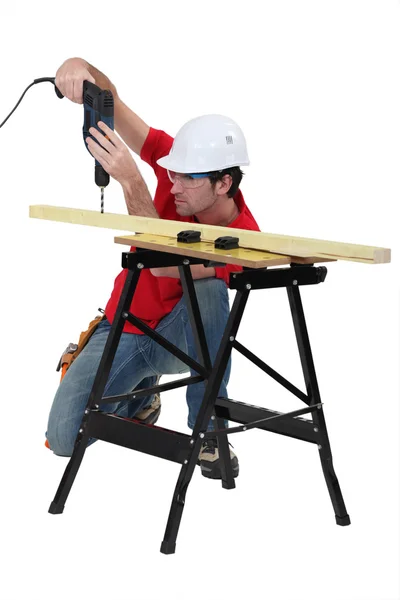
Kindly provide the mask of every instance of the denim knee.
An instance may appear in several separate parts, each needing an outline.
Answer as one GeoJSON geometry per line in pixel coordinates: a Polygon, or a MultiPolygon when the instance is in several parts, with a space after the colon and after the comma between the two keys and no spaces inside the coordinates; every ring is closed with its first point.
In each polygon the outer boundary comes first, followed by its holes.
{"type": "Polygon", "coordinates": [[[72,405],[67,402],[68,397],[64,392],[69,390],[64,389],[66,387],[62,382],[56,394],[49,416],[46,435],[50,448],[56,455],[70,457],[73,453],[75,442],[80,426],[87,399],[86,396],[80,403],[83,409],[70,411],[66,409],[72,405]]]}
{"type": "Polygon", "coordinates": [[[229,315],[229,299],[227,286],[223,280],[214,277],[203,279],[195,280],[194,285],[203,323],[205,326],[207,321],[211,321],[215,324],[219,324],[221,318],[225,325],[225,323],[229,315]]]}
{"type": "Polygon", "coordinates": [[[46,435],[50,448],[55,455],[60,456],[71,457],[73,452],[75,440],[72,443],[65,438],[64,437],[64,442],[60,440],[55,431],[50,428],[48,428],[46,435]]]}

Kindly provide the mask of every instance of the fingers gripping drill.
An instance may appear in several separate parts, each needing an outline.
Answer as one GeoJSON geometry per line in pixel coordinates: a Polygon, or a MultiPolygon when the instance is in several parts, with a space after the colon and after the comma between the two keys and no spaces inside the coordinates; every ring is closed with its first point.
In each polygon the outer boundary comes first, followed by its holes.
{"type": "MultiPolygon", "coordinates": [[[[114,100],[111,90],[102,90],[94,84],[88,81],[83,81],[83,99],[84,113],[83,136],[85,144],[90,154],[89,148],[87,147],[86,138],[90,137],[97,143],[99,143],[89,132],[90,127],[95,127],[100,133],[105,134],[98,126],[99,121],[104,122],[110,129],[114,130],[114,100]]],[[[110,176],[95,158],[95,183],[101,188],[101,213],[104,213],[104,188],[109,184],[110,176]]],[[[28,89],[35,84],[45,82],[50,82],[54,84],[57,96],[61,99],[64,97],[55,84],[55,77],[46,77],[34,80],[26,89],[12,111],[0,125],[1,128],[17,108],[28,89]]]]}

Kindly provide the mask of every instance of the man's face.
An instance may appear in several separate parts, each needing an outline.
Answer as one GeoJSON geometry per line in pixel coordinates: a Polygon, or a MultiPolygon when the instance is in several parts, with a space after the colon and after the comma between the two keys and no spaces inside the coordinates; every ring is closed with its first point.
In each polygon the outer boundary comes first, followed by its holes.
{"type": "Polygon", "coordinates": [[[175,196],[175,204],[177,213],[182,216],[187,216],[196,215],[205,211],[212,211],[220,196],[220,186],[218,181],[214,189],[208,177],[205,177],[197,180],[196,187],[190,187],[191,182],[187,175],[177,173],[170,192],[175,196]]]}

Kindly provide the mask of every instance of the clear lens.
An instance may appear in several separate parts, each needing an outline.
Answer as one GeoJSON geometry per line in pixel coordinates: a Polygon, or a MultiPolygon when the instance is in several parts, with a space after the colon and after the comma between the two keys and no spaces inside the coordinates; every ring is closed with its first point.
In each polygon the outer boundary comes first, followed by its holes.
{"type": "Polygon", "coordinates": [[[171,182],[175,185],[175,182],[179,182],[184,188],[189,189],[193,189],[198,188],[205,184],[205,180],[207,175],[205,173],[203,177],[199,177],[194,178],[189,174],[179,174],[173,171],[167,170],[168,176],[171,182]]]}

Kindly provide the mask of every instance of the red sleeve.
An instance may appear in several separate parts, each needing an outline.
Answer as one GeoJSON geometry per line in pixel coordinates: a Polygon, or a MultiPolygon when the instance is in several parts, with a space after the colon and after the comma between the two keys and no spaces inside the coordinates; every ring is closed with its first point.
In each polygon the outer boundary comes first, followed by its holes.
{"type": "Polygon", "coordinates": [[[163,131],[152,128],[150,128],[148,135],[143,145],[141,152],[140,157],[152,167],[157,177],[160,175],[165,175],[165,170],[157,164],[157,160],[169,154],[174,139],[163,131]]]}

